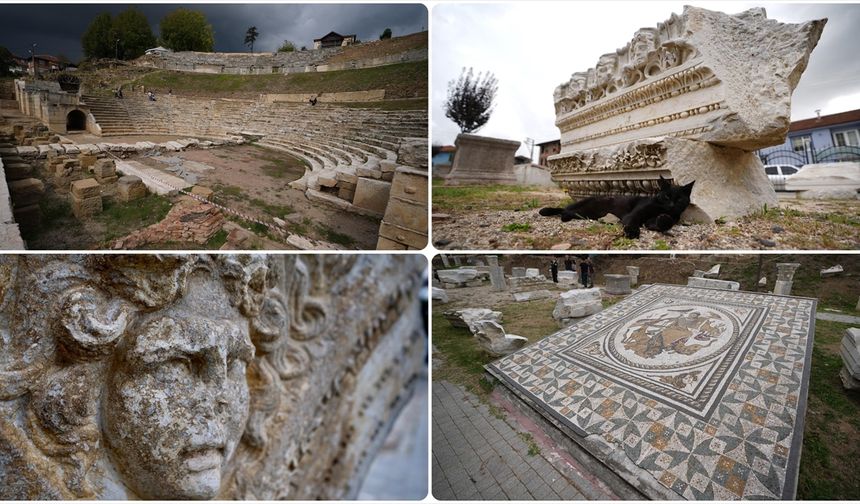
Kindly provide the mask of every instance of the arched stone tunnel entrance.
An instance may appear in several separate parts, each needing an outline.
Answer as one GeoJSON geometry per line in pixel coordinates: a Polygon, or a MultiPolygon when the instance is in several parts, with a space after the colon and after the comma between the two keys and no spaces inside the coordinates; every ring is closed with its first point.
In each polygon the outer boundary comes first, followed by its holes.
{"type": "Polygon", "coordinates": [[[76,131],[86,131],[86,114],[79,110],[73,110],[68,113],[66,120],[66,128],[67,132],[76,131]]]}

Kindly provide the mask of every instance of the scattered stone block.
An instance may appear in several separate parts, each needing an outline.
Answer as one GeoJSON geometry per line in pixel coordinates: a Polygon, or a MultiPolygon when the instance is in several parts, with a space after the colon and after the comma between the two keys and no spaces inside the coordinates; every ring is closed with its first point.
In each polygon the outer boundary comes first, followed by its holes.
{"type": "Polygon", "coordinates": [[[4,159],[3,168],[5,175],[6,181],[20,180],[33,177],[33,167],[30,163],[20,162],[22,161],[6,163],[4,159]]]}
{"type": "Polygon", "coordinates": [[[525,271],[525,276],[528,277],[536,277],[540,276],[540,270],[537,268],[526,268],[525,271]]]}
{"type": "Polygon", "coordinates": [[[591,315],[599,312],[603,309],[600,292],[600,288],[590,288],[588,289],[576,289],[563,292],[557,302],[553,312],[553,318],[558,321],[561,327],[567,326],[575,319],[591,315]]]}
{"type": "Polygon", "coordinates": [[[605,274],[604,277],[606,283],[605,292],[612,295],[623,295],[630,294],[632,291],[630,285],[630,278],[628,275],[612,274],[605,274]]]}
{"type": "Polygon", "coordinates": [[[472,326],[476,321],[483,320],[487,320],[494,321],[498,323],[502,323],[502,313],[485,308],[467,308],[443,312],[443,315],[453,327],[470,329],[472,332],[472,326]]]}
{"type": "Polygon", "coordinates": [[[391,187],[391,183],[383,181],[364,178],[359,178],[356,187],[353,203],[357,207],[367,209],[381,214],[385,213],[389,199],[391,187]]]}
{"type": "Polygon", "coordinates": [[[214,195],[214,191],[212,189],[202,186],[195,186],[190,190],[191,194],[198,196],[208,201],[212,199],[214,195]]]}
{"type": "Polygon", "coordinates": [[[480,320],[473,324],[473,333],[479,344],[488,354],[495,356],[504,356],[522,348],[528,342],[527,338],[511,334],[506,334],[505,330],[499,323],[489,320],[480,320]]]}
{"type": "Polygon", "coordinates": [[[638,277],[640,272],[640,268],[636,266],[627,266],[626,268],[628,275],[630,278],[630,283],[631,287],[636,285],[638,282],[638,277]]]}
{"type": "Polygon", "coordinates": [[[432,292],[431,299],[439,302],[440,304],[450,302],[446,291],[443,289],[435,287],[432,287],[432,292]]]}
{"type": "Polygon", "coordinates": [[[840,275],[843,271],[842,265],[835,265],[835,266],[828,268],[820,270],[820,277],[825,278],[840,275]]]}
{"type": "Polygon", "coordinates": [[[860,380],[860,328],[847,328],[841,341],[840,350],[840,354],[843,360],[844,368],[851,377],[855,380],[860,380]]]}
{"type": "Polygon", "coordinates": [[[41,180],[33,178],[29,178],[10,182],[8,184],[9,191],[14,207],[24,207],[36,204],[40,201],[44,193],[44,184],[41,180]]]}
{"type": "Polygon", "coordinates": [[[694,287],[738,291],[740,286],[738,282],[715,279],[696,277],[688,277],[688,281],[687,286],[694,287]]]}
{"type": "Polygon", "coordinates": [[[578,284],[578,276],[576,272],[572,271],[563,270],[558,272],[558,283],[566,285],[574,285],[578,284]]]}
{"type": "Polygon", "coordinates": [[[93,174],[97,179],[101,179],[116,176],[116,165],[114,159],[99,159],[94,162],[93,167],[93,174]]]}
{"type": "Polygon", "coordinates": [[[526,268],[522,267],[512,267],[511,271],[512,271],[511,277],[525,277],[526,275],[526,268]]]}
{"type": "Polygon", "coordinates": [[[98,160],[97,156],[92,154],[82,154],[79,158],[82,169],[86,170],[87,169],[95,165],[98,160]]]}
{"type": "Polygon", "coordinates": [[[720,273],[721,265],[717,264],[708,270],[709,271],[704,272],[704,277],[709,278],[716,278],[718,277],[720,273]]]}
{"type": "Polygon", "coordinates": [[[79,180],[72,183],[70,189],[72,196],[76,197],[81,200],[89,198],[100,197],[101,194],[99,182],[92,178],[79,180]]]}
{"type": "Polygon", "coordinates": [[[543,290],[523,292],[516,292],[512,293],[514,301],[519,302],[523,302],[528,301],[548,298],[553,297],[552,293],[548,290],[543,290]]]}
{"type": "Polygon", "coordinates": [[[465,284],[465,283],[475,279],[478,275],[478,270],[467,268],[458,268],[460,269],[442,270],[437,270],[436,272],[438,277],[442,282],[454,284],[465,284]]]}
{"type": "Polygon", "coordinates": [[[127,175],[126,176],[120,177],[117,182],[117,190],[116,194],[118,200],[125,202],[133,201],[145,197],[147,193],[147,188],[139,176],[127,175]]]}
{"type": "Polygon", "coordinates": [[[99,196],[82,199],[72,194],[71,201],[72,210],[74,214],[78,219],[83,220],[89,219],[102,212],[102,199],[100,195],[99,196]]]}

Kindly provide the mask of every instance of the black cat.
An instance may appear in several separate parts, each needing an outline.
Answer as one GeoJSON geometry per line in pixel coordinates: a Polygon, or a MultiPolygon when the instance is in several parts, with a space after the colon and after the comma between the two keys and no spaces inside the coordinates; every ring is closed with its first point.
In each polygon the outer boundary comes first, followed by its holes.
{"type": "Polygon", "coordinates": [[[653,231],[666,232],[679,221],[681,215],[690,203],[690,195],[695,181],[683,186],[674,186],[661,176],[658,182],[660,190],[655,196],[603,196],[587,197],[564,208],[545,207],[538,212],[543,216],[551,216],[560,215],[562,223],[575,219],[598,219],[610,213],[621,219],[625,236],[629,238],[639,238],[641,225],[653,231]]]}

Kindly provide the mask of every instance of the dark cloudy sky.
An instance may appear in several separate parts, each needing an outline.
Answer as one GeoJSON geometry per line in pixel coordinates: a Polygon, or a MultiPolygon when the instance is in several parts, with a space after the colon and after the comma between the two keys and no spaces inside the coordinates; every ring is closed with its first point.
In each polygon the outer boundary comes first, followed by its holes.
{"type": "MultiPolygon", "coordinates": [[[[146,16],[157,37],[159,20],[167,13],[182,6],[204,12],[215,33],[215,51],[240,52],[249,50],[243,45],[246,29],[255,25],[260,35],[255,45],[255,51],[274,51],[286,38],[299,46],[313,47],[313,39],[332,31],[344,34],[357,34],[359,39],[365,41],[376,40],[385,28],[391,28],[395,36],[413,33],[427,28],[427,9],[422,5],[382,4],[135,4],[146,16]]],[[[25,56],[33,43],[37,43],[36,54],[63,54],[75,62],[82,57],[81,36],[95,15],[106,11],[116,14],[126,9],[130,4],[0,4],[0,46],[5,46],[16,55],[25,56]]]]}

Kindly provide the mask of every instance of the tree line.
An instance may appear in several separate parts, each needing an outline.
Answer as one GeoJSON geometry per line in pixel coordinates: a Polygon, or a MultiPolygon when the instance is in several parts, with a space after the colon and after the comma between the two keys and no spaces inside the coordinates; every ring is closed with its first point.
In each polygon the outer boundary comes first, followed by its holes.
{"type": "MultiPolygon", "coordinates": [[[[113,58],[127,60],[138,58],[148,49],[159,45],[174,51],[189,51],[212,52],[214,48],[214,30],[202,12],[184,8],[179,8],[167,14],[160,20],[158,38],[153,32],[145,15],[133,6],[115,16],[107,12],[102,13],[95,17],[84,33],[81,40],[85,59],[113,58]]],[[[260,34],[256,27],[252,26],[246,30],[244,42],[254,53],[254,45],[260,34]]],[[[296,45],[288,39],[276,51],[281,52],[296,51],[296,45]]],[[[392,29],[386,28],[380,36],[381,40],[392,38],[392,29]]],[[[307,50],[303,45],[300,50],[307,50]]]]}
{"type": "Polygon", "coordinates": [[[86,59],[113,58],[128,60],[138,58],[148,49],[160,45],[175,51],[195,51],[210,52],[214,50],[214,31],[202,12],[181,8],[172,11],[164,16],[159,23],[159,38],[154,35],[145,15],[133,6],[115,16],[105,12],[95,17],[82,36],[82,48],[86,59]]]}

